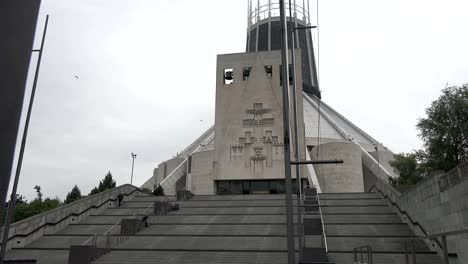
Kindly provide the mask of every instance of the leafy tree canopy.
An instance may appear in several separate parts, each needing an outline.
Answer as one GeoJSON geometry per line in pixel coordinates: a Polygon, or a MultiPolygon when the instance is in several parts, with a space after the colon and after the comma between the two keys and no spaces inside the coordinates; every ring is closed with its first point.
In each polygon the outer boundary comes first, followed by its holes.
{"type": "Polygon", "coordinates": [[[165,196],[164,190],[162,186],[160,185],[159,185],[153,190],[153,194],[156,196],[165,196]]]}
{"type": "Polygon", "coordinates": [[[77,185],[75,185],[70,192],[69,191],[64,201],[64,204],[68,204],[80,199],[84,197],[81,194],[81,192],[77,185]]]}
{"type": "Polygon", "coordinates": [[[102,181],[100,181],[99,186],[98,188],[100,192],[110,189],[114,188],[116,187],[116,183],[113,179],[112,175],[110,171],[107,172],[109,173],[107,173],[102,181]]]}
{"type": "Polygon", "coordinates": [[[93,195],[107,190],[112,189],[116,187],[116,183],[114,180],[110,171],[108,171],[103,180],[100,181],[98,186],[92,189],[89,195],[93,195]]]}
{"type": "Polygon", "coordinates": [[[423,169],[421,167],[416,158],[416,154],[414,153],[404,154],[406,153],[395,154],[395,160],[390,161],[390,165],[394,168],[394,171],[400,176],[396,178],[390,178],[390,182],[394,187],[401,186],[406,186],[413,185],[420,181],[422,178],[423,169]]]}
{"type": "Polygon", "coordinates": [[[43,199],[43,195],[41,191],[41,187],[37,185],[33,188],[37,191],[37,198],[30,202],[27,202],[22,195],[17,195],[17,202],[14,211],[13,218],[13,222],[16,222],[38,214],[45,212],[58,207],[61,205],[60,199],[56,198],[51,199],[47,197],[48,198],[43,199]]]}
{"type": "Polygon", "coordinates": [[[36,200],[41,201],[42,201],[42,197],[43,195],[41,191],[41,187],[37,185],[33,188],[36,190],[37,196],[36,200]]]}
{"type": "Polygon", "coordinates": [[[423,149],[407,154],[402,153],[395,156],[395,161],[389,163],[400,176],[394,179],[390,179],[391,183],[396,186],[405,186],[414,184],[423,178],[424,175],[439,171],[447,171],[455,167],[462,162],[468,160],[468,84],[461,87],[448,87],[442,90],[442,95],[429,106],[426,110],[427,117],[418,119],[417,128],[419,131],[419,135],[424,142],[423,149]]]}
{"type": "Polygon", "coordinates": [[[417,151],[418,158],[423,161],[426,171],[431,172],[440,170],[447,171],[455,167],[460,163],[468,159],[468,85],[460,87],[449,87],[444,89],[441,96],[437,100],[433,101],[430,107],[426,109],[427,117],[418,119],[417,127],[420,132],[419,135],[424,142],[424,147],[423,151],[417,151]]]}

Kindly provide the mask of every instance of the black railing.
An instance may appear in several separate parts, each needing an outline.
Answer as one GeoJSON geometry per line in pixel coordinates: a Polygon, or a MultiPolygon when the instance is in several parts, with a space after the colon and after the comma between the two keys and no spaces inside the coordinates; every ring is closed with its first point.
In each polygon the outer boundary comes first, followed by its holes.
{"type": "Polygon", "coordinates": [[[429,235],[417,237],[412,237],[407,239],[405,248],[405,252],[406,264],[410,263],[410,259],[409,255],[411,254],[412,264],[417,264],[417,260],[416,255],[417,255],[414,244],[418,240],[431,240],[439,242],[439,238],[440,239],[443,261],[444,264],[449,264],[449,256],[447,242],[447,237],[452,236],[464,234],[468,234],[468,228],[460,230],[429,235]]]}
{"type": "Polygon", "coordinates": [[[369,246],[364,246],[360,247],[354,248],[353,253],[354,251],[354,264],[373,264],[372,252],[372,248],[369,246]]]}

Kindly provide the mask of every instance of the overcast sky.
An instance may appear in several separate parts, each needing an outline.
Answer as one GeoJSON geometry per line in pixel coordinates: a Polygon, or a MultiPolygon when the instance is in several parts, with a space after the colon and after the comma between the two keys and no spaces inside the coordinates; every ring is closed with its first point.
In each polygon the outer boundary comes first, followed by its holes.
{"type": "MultiPolygon", "coordinates": [[[[42,0],[35,47],[39,45],[46,14],[50,14],[49,26],[18,193],[34,198],[34,185],[41,185],[45,196],[63,198],[76,183],[86,195],[110,169],[118,185],[130,182],[131,152],[136,152],[134,183],[139,186],[152,175],[152,170],[159,163],[175,155],[214,123],[216,54],[243,52],[245,47],[247,1],[210,0],[42,0]]],[[[460,85],[468,82],[468,28],[466,18],[467,0],[329,0],[320,2],[320,71],[321,87],[324,101],[395,152],[406,152],[422,147],[415,126],[418,118],[446,85],[460,85]]],[[[30,89],[36,58],[34,54],[30,70],[30,89]]]]}

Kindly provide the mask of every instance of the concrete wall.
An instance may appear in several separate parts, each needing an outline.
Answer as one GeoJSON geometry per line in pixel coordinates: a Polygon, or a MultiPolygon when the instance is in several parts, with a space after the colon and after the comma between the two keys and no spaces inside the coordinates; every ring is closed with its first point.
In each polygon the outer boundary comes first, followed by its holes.
{"type": "Polygon", "coordinates": [[[342,164],[334,164],[314,165],[314,169],[316,173],[322,192],[363,192],[364,190],[363,172],[362,168],[361,151],[359,146],[350,142],[333,142],[333,143],[320,144],[318,151],[318,157],[316,149],[313,149],[311,155],[313,160],[330,160],[341,159],[345,162],[342,164]]]}
{"type": "Polygon", "coordinates": [[[181,157],[176,157],[169,160],[163,162],[159,164],[156,170],[156,182],[155,180],[156,185],[161,183],[176,167],[184,161],[185,160],[181,157]]]}
{"type": "Polygon", "coordinates": [[[388,150],[377,150],[379,151],[374,151],[370,152],[370,155],[376,159],[393,177],[396,177],[397,175],[395,172],[393,167],[391,167],[390,162],[395,160],[394,153],[388,150]]]}
{"type": "Polygon", "coordinates": [[[214,180],[213,169],[214,151],[213,150],[209,151],[206,151],[194,153],[192,157],[191,179],[192,183],[191,190],[193,194],[200,195],[210,195],[214,194],[214,180]]]}
{"type": "Polygon", "coordinates": [[[121,192],[125,195],[130,195],[124,197],[124,201],[130,198],[138,192],[137,187],[127,184],[115,188],[92,196],[84,198],[72,203],[17,222],[11,225],[9,232],[10,239],[7,246],[8,248],[15,247],[23,247],[37,239],[45,234],[52,234],[62,229],[66,226],[73,223],[77,223],[89,216],[91,214],[97,214],[106,209],[107,208],[116,206],[117,201],[107,201],[111,199],[116,200],[117,195],[121,192]]]}
{"type": "Polygon", "coordinates": [[[152,177],[151,177],[139,188],[146,188],[151,190],[155,189],[154,188],[158,183],[157,173],[158,169],[156,168],[154,168],[152,177]]]}
{"type": "MultiPolygon", "coordinates": [[[[214,170],[215,178],[220,180],[235,179],[264,179],[284,178],[283,145],[282,96],[282,89],[280,85],[280,66],[281,62],[279,50],[270,52],[262,52],[219,55],[217,61],[216,106],[215,125],[214,170]],[[224,84],[224,69],[234,69],[234,80],[232,84],[224,84]],[[243,80],[243,67],[252,67],[248,80],[243,80]],[[273,66],[273,72],[271,78],[266,75],[265,66],[273,66]]],[[[296,55],[296,72],[297,80],[301,80],[301,55],[299,49],[296,55]]],[[[298,96],[298,108],[299,124],[303,124],[303,107],[302,96],[298,96]]],[[[299,145],[302,149],[304,145],[304,130],[302,125],[299,129],[299,145]]],[[[299,81],[296,90],[298,95],[302,95],[302,86],[299,81]]],[[[299,153],[304,153],[303,148],[299,153]]]]}
{"type": "MultiPolygon", "coordinates": [[[[414,223],[416,222],[429,234],[433,234],[464,229],[468,228],[468,162],[446,173],[434,175],[424,180],[411,189],[401,194],[386,183],[381,180],[377,182],[376,186],[379,191],[399,208],[399,212],[402,216],[403,220],[409,224],[417,235],[425,235],[414,223]],[[400,212],[408,214],[409,218],[400,212]]],[[[456,252],[458,255],[458,263],[468,263],[468,234],[456,236],[448,237],[449,252],[456,252]]]]}

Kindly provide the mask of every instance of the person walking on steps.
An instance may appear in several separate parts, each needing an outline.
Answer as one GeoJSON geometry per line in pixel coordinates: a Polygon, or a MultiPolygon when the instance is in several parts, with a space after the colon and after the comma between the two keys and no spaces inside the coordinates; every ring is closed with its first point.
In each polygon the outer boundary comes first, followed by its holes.
{"type": "Polygon", "coordinates": [[[123,199],[124,197],[124,195],[120,192],[117,197],[118,199],[118,205],[120,208],[123,199]]]}

